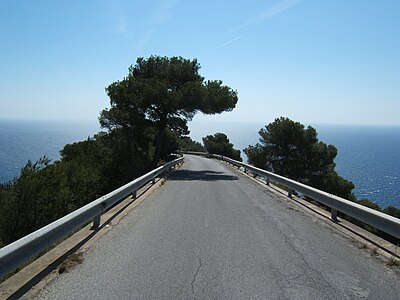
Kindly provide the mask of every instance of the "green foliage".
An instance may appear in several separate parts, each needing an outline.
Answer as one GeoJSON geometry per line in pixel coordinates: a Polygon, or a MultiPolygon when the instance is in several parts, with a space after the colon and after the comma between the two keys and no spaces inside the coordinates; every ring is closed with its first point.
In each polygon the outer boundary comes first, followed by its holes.
{"type": "Polygon", "coordinates": [[[323,190],[336,195],[349,199],[353,199],[352,189],[354,189],[354,185],[350,182],[341,177],[336,173],[334,159],[337,154],[337,149],[332,145],[328,145],[318,140],[317,133],[313,127],[309,126],[306,128],[301,123],[293,121],[287,118],[281,117],[259,130],[260,142],[243,150],[247,156],[250,163],[258,167],[274,172],[278,174],[323,190]]]}
{"type": "Polygon", "coordinates": [[[400,209],[393,206],[388,206],[387,208],[383,209],[383,212],[390,215],[400,219],[400,209]]]}
{"type": "MultiPolygon", "coordinates": [[[[179,150],[180,146],[180,139],[178,135],[174,132],[169,129],[165,129],[163,143],[163,145],[160,152],[160,156],[164,161],[168,161],[173,159],[177,157],[175,157],[171,156],[171,154],[176,152],[179,150]]],[[[159,161],[159,165],[161,165],[165,162],[159,161]]]]}
{"type": "Polygon", "coordinates": [[[181,137],[179,141],[179,144],[180,150],[185,151],[189,151],[204,152],[205,150],[204,146],[200,143],[196,141],[194,141],[189,137],[181,137]]]}
{"type": "Polygon", "coordinates": [[[57,185],[57,178],[53,177],[54,173],[54,168],[49,167],[49,160],[45,157],[39,159],[35,164],[30,161],[22,168],[20,176],[16,178],[11,189],[5,190],[1,190],[0,195],[1,218],[0,219],[0,239],[6,244],[21,236],[25,235],[31,231],[40,227],[48,217],[48,214],[51,210],[56,212],[60,209],[50,200],[55,194],[47,188],[50,186],[57,185]]]}
{"type": "Polygon", "coordinates": [[[7,244],[58,219],[139,176],[151,169],[151,148],[143,141],[141,150],[133,147],[117,129],[108,134],[101,133],[90,139],[80,142],[66,145],[61,152],[61,160],[51,164],[47,158],[42,158],[33,164],[30,160],[21,171],[21,175],[10,184],[5,185],[0,191],[0,244],[7,244]]]}
{"type": "Polygon", "coordinates": [[[101,133],[84,141],[67,145],[61,151],[61,160],[51,164],[47,158],[41,158],[35,163],[29,162],[21,171],[21,175],[12,182],[0,186],[0,246],[9,243],[51,222],[134,179],[150,170],[161,160],[167,161],[170,154],[182,146],[181,136],[189,133],[187,124],[198,111],[207,114],[214,114],[232,110],[237,102],[237,93],[229,87],[222,85],[222,81],[206,81],[199,73],[200,66],[196,59],[190,60],[179,57],[164,57],[152,56],[147,59],[139,58],[134,66],[130,66],[128,77],[109,85],[106,89],[112,108],[101,111],[99,120],[102,127],[108,129],[108,133],[101,133]]]}
{"type": "Polygon", "coordinates": [[[178,136],[189,134],[187,122],[191,120],[198,111],[207,114],[214,114],[232,110],[237,102],[237,93],[227,86],[222,85],[222,81],[206,81],[199,73],[200,66],[196,59],[190,60],[179,57],[169,57],[152,56],[147,59],[137,58],[136,65],[129,67],[129,73],[127,77],[110,85],[106,90],[110,98],[111,109],[102,110],[100,118],[100,122],[103,127],[110,130],[123,128],[125,133],[138,137],[151,127],[154,135],[153,143],[155,148],[153,155],[153,165],[161,158],[167,128],[178,136]]]}
{"type": "MultiPolygon", "coordinates": [[[[206,81],[199,73],[200,66],[196,59],[190,60],[179,57],[166,57],[152,56],[147,59],[139,58],[134,66],[131,66],[127,77],[108,86],[106,90],[110,98],[111,108],[102,111],[99,120],[102,127],[108,129],[108,133],[100,133],[87,140],[67,145],[61,151],[61,160],[51,164],[49,158],[43,157],[34,163],[30,161],[22,168],[20,176],[10,182],[0,185],[0,247],[32,232],[69,213],[147,172],[162,160],[167,161],[171,153],[179,149],[190,151],[202,151],[206,149],[211,153],[220,154],[241,161],[240,151],[235,149],[225,134],[217,133],[203,138],[204,146],[184,136],[189,133],[187,124],[197,112],[213,114],[231,110],[235,107],[238,99],[237,93],[220,81],[206,81]]],[[[316,129],[285,118],[279,118],[259,131],[261,142],[244,150],[251,164],[277,173],[351,200],[356,200],[351,191],[355,185],[336,174],[334,160],[338,152],[335,147],[318,141],[316,129]]],[[[400,218],[400,209],[390,206],[384,209],[364,198],[359,203],[400,218]]]]}
{"type": "Polygon", "coordinates": [[[244,153],[247,155],[248,159],[248,163],[259,168],[266,169],[264,170],[272,171],[269,165],[268,166],[268,161],[267,157],[264,152],[264,148],[258,143],[257,144],[253,146],[249,145],[247,148],[243,149],[244,153]]]}
{"type": "Polygon", "coordinates": [[[203,140],[204,146],[208,152],[214,154],[218,154],[226,156],[235,160],[242,161],[241,157],[240,156],[240,150],[237,150],[233,148],[233,144],[231,143],[226,135],[222,133],[216,133],[216,134],[203,137],[203,140]]]}
{"type": "MultiPolygon", "coordinates": [[[[332,145],[328,145],[318,140],[317,133],[315,129],[310,126],[306,128],[301,124],[286,118],[281,117],[276,119],[271,123],[260,130],[260,142],[253,146],[248,146],[244,151],[248,158],[250,164],[265,169],[325,191],[356,202],[362,205],[391,215],[400,218],[400,209],[390,206],[384,209],[375,203],[367,199],[357,200],[352,191],[355,187],[353,183],[339,176],[335,170],[335,166],[334,159],[337,154],[337,149],[332,145]]],[[[341,214],[345,219],[390,241],[398,243],[397,239],[349,216],[341,214]]]]}
{"type": "Polygon", "coordinates": [[[360,200],[356,200],[357,203],[362,205],[373,209],[378,211],[382,211],[382,208],[380,206],[373,202],[367,199],[362,199],[360,200]]]}

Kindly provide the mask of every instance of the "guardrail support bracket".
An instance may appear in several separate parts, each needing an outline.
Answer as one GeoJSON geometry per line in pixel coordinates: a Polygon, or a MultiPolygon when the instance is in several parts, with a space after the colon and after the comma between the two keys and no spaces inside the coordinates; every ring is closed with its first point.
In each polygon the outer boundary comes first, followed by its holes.
{"type": "Polygon", "coordinates": [[[339,222],[338,221],[337,217],[338,211],[332,208],[331,211],[331,220],[335,222],[339,222]]]}
{"type": "Polygon", "coordinates": [[[101,214],[100,214],[96,216],[93,221],[93,226],[92,224],[91,230],[95,230],[99,228],[101,220],[101,214]]]}

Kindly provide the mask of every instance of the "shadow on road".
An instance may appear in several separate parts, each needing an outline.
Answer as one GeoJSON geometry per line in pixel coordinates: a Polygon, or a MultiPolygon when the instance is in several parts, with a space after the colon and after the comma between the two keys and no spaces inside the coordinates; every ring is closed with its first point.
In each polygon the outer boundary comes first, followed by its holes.
{"type": "Polygon", "coordinates": [[[223,180],[227,181],[238,180],[238,177],[230,175],[227,175],[222,172],[218,172],[206,170],[199,171],[185,170],[177,170],[170,178],[170,180],[183,181],[192,181],[196,180],[201,181],[218,181],[223,180]]]}

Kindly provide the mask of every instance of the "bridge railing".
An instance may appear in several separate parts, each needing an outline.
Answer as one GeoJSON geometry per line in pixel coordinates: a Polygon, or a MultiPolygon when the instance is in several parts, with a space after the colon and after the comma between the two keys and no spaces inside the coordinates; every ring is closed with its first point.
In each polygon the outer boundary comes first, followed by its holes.
{"type": "Polygon", "coordinates": [[[182,157],[169,162],[162,166],[103,196],[65,216],[42,228],[4,247],[0,249],[0,279],[16,269],[31,258],[37,255],[42,251],[52,246],[54,243],[70,234],[83,225],[93,221],[93,230],[99,227],[101,214],[130,195],[135,199],[137,190],[149,182],[153,181],[162,174],[184,161],[182,157]]]}
{"type": "Polygon", "coordinates": [[[393,236],[400,239],[400,219],[394,217],[359,204],[351,201],[317,189],[298,182],[247,164],[242,162],[237,161],[221,155],[217,155],[213,154],[212,156],[232,164],[238,167],[242,167],[245,171],[247,170],[256,175],[265,178],[267,185],[269,185],[270,180],[286,187],[288,191],[288,195],[290,198],[295,191],[301,194],[327,206],[331,208],[331,218],[335,221],[337,221],[337,211],[341,212],[393,236]]]}

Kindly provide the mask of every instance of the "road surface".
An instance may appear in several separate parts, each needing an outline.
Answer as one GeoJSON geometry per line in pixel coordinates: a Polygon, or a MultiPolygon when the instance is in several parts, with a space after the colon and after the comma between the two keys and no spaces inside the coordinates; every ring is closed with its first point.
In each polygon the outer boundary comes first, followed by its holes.
{"type": "Polygon", "coordinates": [[[219,161],[193,156],[187,156],[183,167],[177,171],[159,188],[85,253],[83,263],[60,275],[39,294],[38,299],[356,299],[360,298],[379,299],[400,299],[400,279],[397,271],[390,269],[346,238],[311,217],[275,194],[219,161]]]}

